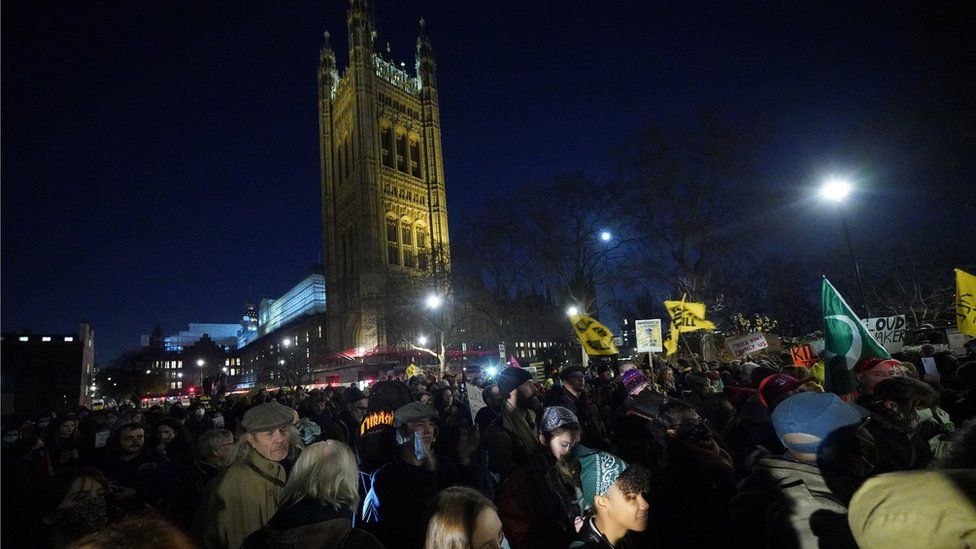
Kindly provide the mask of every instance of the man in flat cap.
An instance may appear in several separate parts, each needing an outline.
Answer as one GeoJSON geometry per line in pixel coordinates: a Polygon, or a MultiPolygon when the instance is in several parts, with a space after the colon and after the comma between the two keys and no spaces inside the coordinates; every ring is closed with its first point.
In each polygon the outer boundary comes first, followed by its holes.
{"type": "Polygon", "coordinates": [[[294,427],[298,415],[294,409],[272,401],[248,409],[240,423],[246,433],[236,444],[232,465],[215,480],[214,487],[201,506],[198,523],[201,536],[207,548],[238,548],[249,534],[263,527],[277,511],[280,492],[286,481],[286,471],[280,462],[290,457],[294,458],[300,450],[300,441],[294,427]]]}
{"type": "Polygon", "coordinates": [[[434,408],[415,401],[402,406],[394,412],[394,424],[397,430],[396,435],[397,451],[393,462],[379,469],[374,475],[370,492],[364,503],[380,525],[376,534],[387,547],[423,547],[429,517],[427,513],[439,491],[461,481],[461,476],[456,466],[444,455],[435,454],[432,447],[437,435],[434,421],[439,415],[434,408]]]}
{"type": "Polygon", "coordinates": [[[534,453],[541,451],[541,446],[535,433],[535,413],[542,410],[542,402],[533,381],[533,376],[526,370],[514,367],[507,367],[496,377],[501,404],[498,417],[487,429],[483,442],[488,459],[488,468],[500,483],[522,464],[528,463],[534,453]]]}

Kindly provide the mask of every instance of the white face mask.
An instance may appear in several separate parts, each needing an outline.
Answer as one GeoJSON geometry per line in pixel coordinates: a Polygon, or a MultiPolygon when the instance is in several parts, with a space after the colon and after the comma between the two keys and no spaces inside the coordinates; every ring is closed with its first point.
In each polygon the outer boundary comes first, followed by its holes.
{"type": "Polygon", "coordinates": [[[510,545],[507,539],[503,534],[500,544],[500,549],[511,549],[510,545]]]}

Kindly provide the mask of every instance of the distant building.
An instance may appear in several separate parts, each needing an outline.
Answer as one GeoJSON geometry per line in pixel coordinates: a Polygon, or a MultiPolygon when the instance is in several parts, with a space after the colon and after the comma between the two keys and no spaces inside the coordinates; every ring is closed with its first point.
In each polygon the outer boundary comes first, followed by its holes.
{"type": "Polygon", "coordinates": [[[257,332],[261,336],[272,333],[297,318],[308,315],[326,312],[325,278],[323,274],[314,271],[280,297],[276,299],[262,299],[258,313],[257,332]]]}
{"type": "Polygon", "coordinates": [[[237,350],[238,340],[241,324],[199,323],[190,323],[187,329],[166,337],[158,325],[150,336],[142,336],[143,356],[147,368],[162,372],[165,380],[167,396],[174,396],[219,393],[234,386],[234,378],[240,371],[237,350]]]}
{"type": "Polygon", "coordinates": [[[87,323],[81,323],[77,333],[65,334],[42,334],[7,332],[2,333],[2,391],[6,396],[13,394],[13,411],[29,415],[33,415],[46,411],[76,408],[80,405],[92,406],[92,384],[94,373],[94,331],[87,323]]]}
{"type": "Polygon", "coordinates": [[[258,336],[259,316],[258,308],[256,304],[252,302],[246,302],[244,313],[242,317],[240,329],[238,333],[238,348],[242,348],[258,336]]]}

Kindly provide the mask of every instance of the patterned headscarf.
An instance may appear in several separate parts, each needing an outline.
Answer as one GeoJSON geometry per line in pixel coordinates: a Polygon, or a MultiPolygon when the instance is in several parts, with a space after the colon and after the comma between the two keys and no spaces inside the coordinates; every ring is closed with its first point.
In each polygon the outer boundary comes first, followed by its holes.
{"type": "Polygon", "coordinates": [[[541,427],[544,434],[549,434],[558,428],[566,425],[573,424],[579,425],[579,421],[576,415],[570,410],[561,406],[552,406],[546,408],[543,413],[541,427]]]}
{"type": "Polygon", "coordinates": [[[592,449],[580,445],[573,449],[581,463],[581,480],[583,495],[584,510],[590,509],[593,505],[595,496],[605,494],[627,467],[626,463],[612,454],[592,449]]]}

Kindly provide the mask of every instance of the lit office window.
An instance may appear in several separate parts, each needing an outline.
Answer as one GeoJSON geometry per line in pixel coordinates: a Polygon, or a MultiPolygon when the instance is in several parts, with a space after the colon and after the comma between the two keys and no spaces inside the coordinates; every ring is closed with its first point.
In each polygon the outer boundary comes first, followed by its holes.
{"type": "Polygon", "coordinates": [[[74,341],[74,337],[72,336],[68,336],[64,337],[64,339],[65,342],[72,342],[74,341]]]}
{"type": "Polygon", "coordinates": [[[50,342],[52,338],[49,336],[43,336],[42,338],[42,342],[50,342]]]}
{"type": "Polygon", "coordinates": [[[29,341],[29,337],[27,336],[20,336],[19,339],[20,342],[25,342],[29,341]]]}

